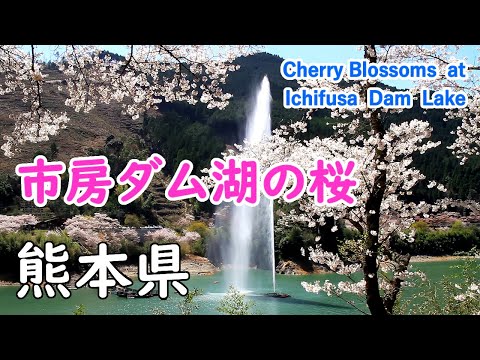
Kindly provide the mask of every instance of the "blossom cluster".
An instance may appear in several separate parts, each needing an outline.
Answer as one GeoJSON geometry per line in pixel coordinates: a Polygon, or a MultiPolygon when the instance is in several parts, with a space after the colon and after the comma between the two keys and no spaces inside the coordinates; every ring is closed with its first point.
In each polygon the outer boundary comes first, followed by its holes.
{"type": "Polygon", "coordinates": [[[9,216],[7,215],[0,215],[0,232],[4,231],[5,232],[14,232],[20,230],[25,226],[30,225],[34,225],[39,222],[34,215],[28,214],[26,215],[9,216]]]}
{"type": "Polygon", "coordinates": [[[89,216],[77,215],[65,222],[65,231],[71,239],[79,243],[89,250],[96,249],[97,245],[103,242],[108,244],[114,250],[118,250],[124,240],[139,242],[139,236],[136,230],[122,226],[117,219],[110,218],[105,214],[99,213],[95,213],[93,217],[89,216]]]}
{"type": "Polygon", "coordinates": [[[120,103],[124,113],[137,119],[140,114],[162,102],[183,101],[194,104],[199,101],[206,104],[209,108],[224,108],[232,95],[223,91],[223,87],[229,74],[240,67],[233,62],[238,56],[250,54],[256,50],[255,46],[235,45],[212,46],[204,45],[130,45],[125,47],[127,55],[123,57],[111,55],[98,46],[88,45],[84,46],[78,45],[57,46],[55,50],[56,56],[53,61],[57,71],[50,70],[38,46],[0,45],[0,95],[12,94],[21,98],[26,108],[22,113],[10,115],[15,119],[15,127],[12,133],[4,136],[5,143],[1,147],[6,156],[13,156],[25,142],[38,142],[47,140],[61,129],[66,127],[70,119],[68,113],[70,108],[77,112],[89,112],[99,104],[120,103]],[[44,100],[47,83],[65,95],[65,109],[51,108],[44,100]]]}

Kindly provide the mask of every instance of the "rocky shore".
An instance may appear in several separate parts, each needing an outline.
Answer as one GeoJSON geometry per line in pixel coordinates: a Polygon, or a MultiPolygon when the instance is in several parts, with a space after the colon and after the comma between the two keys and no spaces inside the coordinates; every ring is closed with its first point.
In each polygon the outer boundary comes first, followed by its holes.
{"type": "MultiPolygon", "coordinates": [[[[277,274],[294,275],[298,275],[321,274],[329,273],[332,272],[323,267],[313,264],[312,268],[306,268],[305,266],[290,260],[286,261],[280,261],[276,268],[277,274]]],[[[412,256],[410,262],[411,263],[436,262],[450,261],[461,260],[465,260],[475,258],[472,256],[429,256],[423,255],[421,256],[412,256]]]]}
{"type": "MultiPolygon", "coordinates": [[[[193,255],[186,255],[181,261],[181,270],[189,272],[191,276],[194,275],[212,275],[221,270],[214,266],[207,258],[193,255]]],[[[135,265],[126,265],[124,266],[119,266],[118,269],[124,274],[130,278],[138,278],[138,267],[135,265]]]]}
{"type": "MultiPolygon", "coordinates": [[[[181,262],[181,269],[190,273],[190,275],[199,276],[208,276],[216,273],[221,270],[212,264],[207,258],[193,255],[186,255],[181,262]]],[[[290,260],[286,261],[280,261],[276,268],[277,274],[292,275],[298,275],[321,274],[329,273],[329,271],[322,267],[315,264],[310,268],[306,268],[305,266],[290,260]]],[[[471,256],[412,256],[411,263],[448,261],[459,260],[464,260],[474,258],[471,256]]],[[[117,267],[120,271],[130,278],[135,279],[138,277],[138,269],[136,265],[125,265],[117,267]]],[[[0,276],[0,286],[19,286],[19,283],[0,276]]],[[[78,273],[71,273],[71,277],[69,285],[73,286],[80,276],[78,273]]]]}
{"type": "MultiPolygon", "coordinates": [[[[192,275],[198,275],[202,276],[208,275],[212,275],[221,270],[215,266],[206,258],[198,256],[192,255],[186,255],[181,262],[181,271],[188,271],[192,275]]],[[[124,265],[118,267],[119,272],[120,271],[128,277],[135,280],[138,276],[138,267],[135,265],[124,265]]],[[[0,278],[0,286],[19,286],[20,283],[5,279],[0,278]]],[[[71,276],[68,285],[72,287],[79,278],[81,274],[75,273],[70,273],[71,276]]]]}
{"type": "Polygon", "coordinates": [[[318,265],[314,264],[309,268],[293,261],[289,260],[285,261],[280,261],[276,268],[276,274],[293,275],[301,275],[318,274],[322,274],[330,272],[322,267],[318,265]]]}
{"type": "Polygon", "coordinates": [[[422,255],[420,256],[412,256],[410,260],[411,263],[428,262],[453,261],[454,260],[465,260],[474,258],[474,256],[430,256],[422,255]]]}
{"type": "Polygon", "coordinates": [[[0,286],[18,286],[21,284],[17,282],[7,281],[9,280],[1,280],[0,278],[0,286]]]}

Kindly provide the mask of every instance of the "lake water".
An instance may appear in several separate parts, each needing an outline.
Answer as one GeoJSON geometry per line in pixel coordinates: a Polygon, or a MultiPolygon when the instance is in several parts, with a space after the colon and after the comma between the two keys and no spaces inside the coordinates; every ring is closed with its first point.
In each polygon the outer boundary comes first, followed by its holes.
{"type": "MultiPolygon", "coordinates": [[[[22,300],[17,299],[15,294],[19,287],[14,286],[0,287],[0,314],[71,314],[78,304],[85,304],[87,314],[100,314],[111,315],[120,314],[152,314],[155,309],[161,309],[167,314],[180,314],[177,304],[183,299],[170,287],[170,296],[166,301],[156,297],[141,299],[128,299],[112,295],[103,300],[98,298],[96,289],[83,288],[72,291],[72,296],[68,299],[64,299],[59,295],[52,299],[47,298],[35,299],[30,294],[22,300]]],[[[248,300],[254,301],[253,313],[264,314],[306,315],[335,314],[360,314],[358,311],[338,298],[330,297],[323,293],[317,294],[307,293],[301,285],[301,281],[312,281],[329,279],[334,282],[343,278],[335,274],[297,276],[277,275],[277,285],[278,291],[290,294],[291,298],[274,298],[265,296],[271,289],[262,284],[271,284],[271,272],[259,270],[253,270],[249,273],[254,290],[246,293],[248,300]]],[[[224,296],[226,284],[223,284],[225,274],[219,273],[211,276],[195,276],[184,283],[189,289],[198,288],[204,293],[195,300],[200,307],[194,314],[218,314],[217,307],[220,299],[224,296]]],[[[451,274],[457,270],[451,267],[460,264],[462,261],[447,261],[443,262],[416,263],[412,268],[424,271],[432,282],[439,281],[443,275],[451,274]]],[[[135,284],[137,288],[141,285],[135,284]]]]}

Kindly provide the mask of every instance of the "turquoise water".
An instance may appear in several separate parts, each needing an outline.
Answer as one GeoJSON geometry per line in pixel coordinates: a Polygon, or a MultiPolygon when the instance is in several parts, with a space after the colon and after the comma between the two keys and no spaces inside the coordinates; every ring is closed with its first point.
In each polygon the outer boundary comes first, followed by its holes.
{"type": "MultiPolygon", "coordinates": [[[[85,304],[87,314],[103,314],[107,315],[124,314],[151,314],[155,309],[162,310],[167,314],[180,314],[177,304],[184,298],[177,295],[171,286],[168,300],[162,300],[158,297],[139,299],[128,299],[112,295],[103,300],[98,298],[96,289],[84,288],[72,291],[72,296],[68,299],[64,299],[59,295],[52,299],[46,298],[36,299],[30,294],[22,300],[17,299],[15,294],[19,287],[14,286],[0,287],[0,314],[71,314],[78,304],[85,304]]],[[[256,303],[251,312],[259,314],[309,315],[332,314],[361,314],[358,311],[338,298],[330,297],[323,293],[317,294],[307,293],[301,285],[301,281],[312,281],[329,279],[334,282],[343,278],[335,274],[297,276],[277,275],[277,285],[278,291],[290,294],[291,298],[273,298],[262,295],[271,291],[271,272],[259,270],[252,270],[249,275],[252,286],[251,292],[246,293],[247,299],[256,303]]],[[[211,276],[195,276],[184,283],[189,289],[198,288],[204,293],[195,300],[200,307],[194,314],[219,314],[216,310],[219,301],[225,294],[224,274],[218,273],[211,276]]],[[[443,275],[451,274],[459,270],[450,268],[462,261],[447,261],[443,262],[420,263],[414,264],[414,268],[425,272],[432,282],[439,281],[443,275]]],[[[134,287],[140,287],[138,282],[134,287]]]]}

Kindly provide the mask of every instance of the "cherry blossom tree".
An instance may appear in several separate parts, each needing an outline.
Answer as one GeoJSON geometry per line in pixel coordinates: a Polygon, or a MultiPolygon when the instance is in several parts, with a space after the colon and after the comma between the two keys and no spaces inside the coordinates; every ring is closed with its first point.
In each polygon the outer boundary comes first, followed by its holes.
{"type": "Polygon", "coordinates": [[[174,242],[178,241],[179,237],[179,236],[175,231],[175,230],[168,228],[163,228],[158,230],[157,230],[147,233],[146,238],[153,241],[157,241],[174,242]]]}
{"type": "Polygon", "coordinates": [[[164,228],[147,233],[146,238],[153,241],[177,242],[179,243],[183,242],[188,243],[192,243],[201,239],[201,235],[194,231],[189,231],[183,230],[183,234],[179,235],[175,230],[168,228],[164,228]]]}
{"type": "Polygon", "coordinates": [[[200,234],[195,231],[184,231],[183,235],[180,237],[179,241],[181,242],[192,243],[200,240],[201,238],[200,234]]]}
{"type": "Polygon", "coordinates": [[[26,111],[12,115],[16,121],[13,133],[4,137],[5,142],[1,148],[6,156],[12,156],[26,142],[38,142],[47,140],[67,124],[69,120],[66,111],[58,112],[50,110],[43,101],[44,86],[48,83],[57,85],[59,89],[66,91],[65,105],[79,112],[89,112],[99,103],[120,102],[124,113],[136,118],[144,111],[162,102],[183,101],[193,104],[199,101],[206,104],[210,108],[225,108],[232,94],[223,92],[222,87],[229,73],[239,68],[232,62],[238,55],[247,55],[256,49],[250,46],[163,45],[130,45],[124,58],[120,59],[112,57],[97,46],[87,46],[73,45],[57,47],[57,56],[54,62],[58,67],[59,74],[48,74],[41,54],[36,45],[26,46],[0,45],[0,95],[11,94],[18,95],[26,105],[26,111]]]}
{"type": "MultiPolygon", "coordinates": [[[[410,283],[408,279],[417,276],[424,278],[424,273],[409,271],[410,254],[396,254],[392,249],[392,242],[397,236],[413,242],[415,233],[411,227],[417,216],[429,217],[429,213],[446,209],[451,203],[457,206],[462,202],[444,198],[432,205],[425,202],[414,203],[408,199],[416,185],[426,180],[423,174],[412,166],[413,154],[422,154],[441,143],[428,141],[433,129],[428,122],[414,119],[400,123],[395,123],[389,115],[402,109],[368,108],[366,104],[367,90],[377,84],[374,80],[351,81],[345,77],[343,85],[317,79],[299,80],[300,86],[316,88],[324,87],[332,91],[354,91],[360,95],[361,106],[355,109],[334,109],[330,115],[338,120],[334,123],[335,134],[330,137],[314,137],[307,141],[301,140],[301,134],[307,131],[307,123],[314,110],[309,111],[304,119],[288,126],[282,126],[274,132],[272,136],[257,144],[236,145],[241,156],[258,158],[264,170],[275,163],[287,161],[296,163],[305,169],[313,169],[316,159],[355,159],[358,165],[354,176],[360,180],[360,186],[353,191],[357,199],[355,206],[320,206],[314,202],[314,197],[304,195],[298,202],[298,208],[282,214],[277,225],[289,226],[295,223],[303,223],[313,228],[326,225],[326,218],[333,218],[336,223],[342,221],[361,232],[361,240],[348,242],[349,251],[342,258],[319,247],[308,249],[310,260],[325,265],[333,271],[345,276],[346,280],[333,285],[330,281],[302,284],[307,291],[318,293],[322,291],[329,295],[341,298],[363,311],[345,294],[352,293],[363,297],[371,314],[376,315],[391,314],[401,287],[410,283]]],[[[447,64],[456,61],[450,46],[382,46],[368,45],[363,48],[365,57],[370,63],[385,62],[436,62],[442,71],[447,64]]],[[[451,147],[463,162],[467,156],[478,152],[478,90],[471,86],[469,107],[448,112],[447,119],[459,117],[464,121],[457,131],[457,142],[451,147]]],[[[442,78],[427,82],[418,82],[412,91],[416,95],[421,87],[436,89],[442,86],[466,89],[465,84],[442,78]]],[[[427,186],[446,193],[445,185],[430,181],[427,186]]],[[[332,233],[339,229],[336,224],[331,229],[332,233]]],[[[234,155],[231,149],[225,156],[234,155]]]]}
{"type": "Polygon", "coordinates": [[[24,226],[37,224],[38,222],[37,218],[34,215],[29,214],[25,215],[10,216],[6,215],[0,215],[0,232],[15,232],[22,229],[24,226]]]}
{"type": "MultiPolygon", "coordinates": [[[[478,303],[480,296],[480,283],[476,283],[472,282],[465,290],[465,292],[457,295],[455,296],[455,300],[462,302],[463,302],[470,298],[475,299],[478,303]]],[[[458,284],[457,287],[459,290],[463,290],[462,289],[458,284]]]]}
{"type": "Polygon", "coordinates": [[[460,81],[446,78],[443,74],[448,65],[455,63],[461,60],[468,61],[473,59],[461,58],[458,54],[462,46],[442,45],[430,46],[408,45],[401,46],[379,46],[378,61],[385,62],[401,62],[405,61],[416,62],[426,62],[435,63],[440,70],[441,76],[435,80],[425,80],[417,81],[415,87],[411,90],[417,94],[421,88],[424,87],[436,90],[443,87],[449,87],[455,90],[462,90],[470,97],[466,108],[454,109],[447,112],[445,120],[456,119],[460,119],[461,123],[454,133],[457,135],[454,143],[449,147],[460,160],[462,165],[471,156],[480,155],[480,92],[479,73],[480,67],[470,64],[467,65],[467,78],[460,81]]]}
{"type": "Polygon", "coordinates": [[[93,217],[89,216],[77,215],[65,222],[65,230],[67,234],[72,240],[76,241],[91,251],[96,251],[98,243],[105,242],[112,248],[110,249],[114,251],[119,249],[123,241],[130,241],[139,242],[138,232],[133,229],[121,226],[118,220],[109,217],[105,214],[95,213],[93,217]]]}

